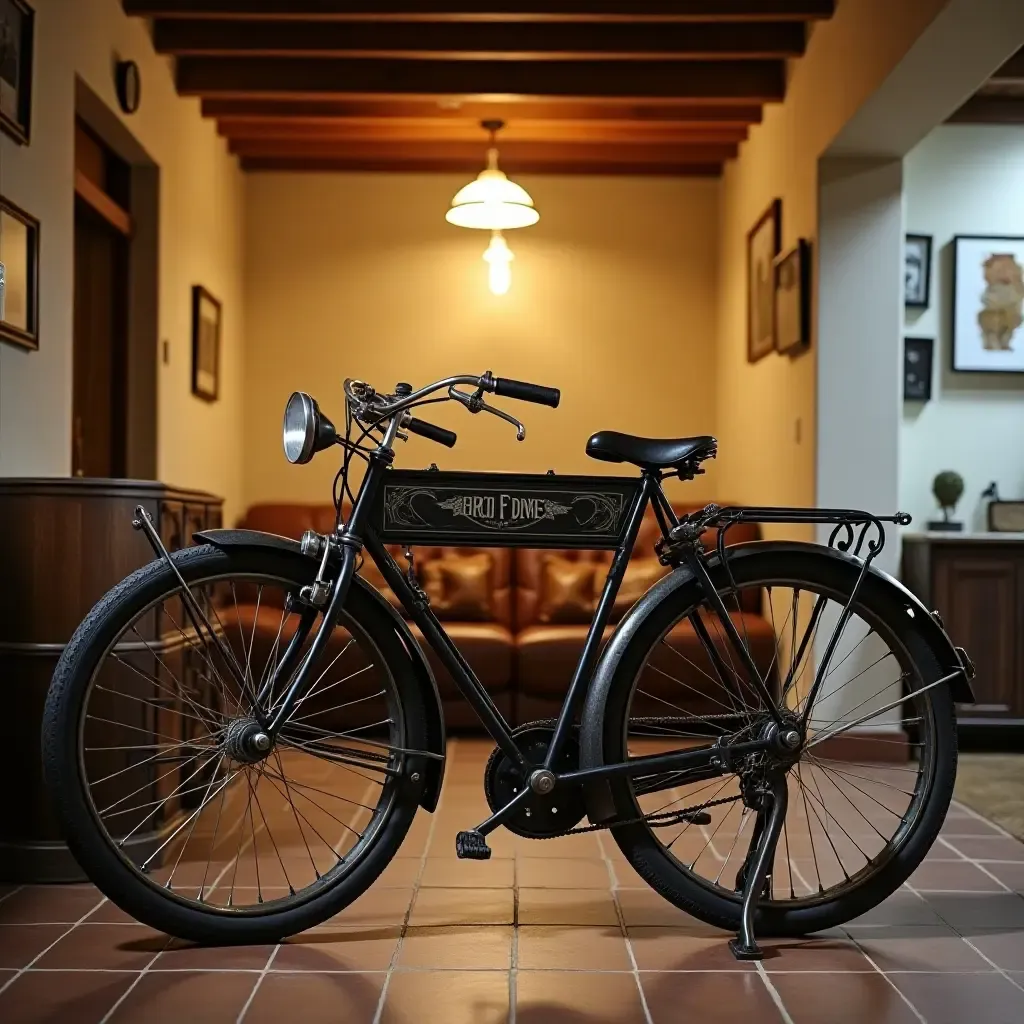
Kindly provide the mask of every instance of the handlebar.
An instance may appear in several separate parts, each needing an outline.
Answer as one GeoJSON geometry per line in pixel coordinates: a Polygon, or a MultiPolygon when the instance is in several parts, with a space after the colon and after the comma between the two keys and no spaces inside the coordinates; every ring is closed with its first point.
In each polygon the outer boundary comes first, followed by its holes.
{"type": "Polygon", "coordinates": [[[493,379],[493,390],[496,395],[547,406],[557,408],[560,401],[560,390],[530,383],[500,377],[493,379]]]}
{"type": "Polygon", "coordinates": [[[404,425],[409,431],[450,448],[454,447],[457,441],[457,434],[453,431],[414,417],[410,417],[404,425]]]}
{"type": "Polygon", "coordinates": [[[345,379],[344,390],[352,414],[361,422],[378,424],[391,419],[397,430],[399,414],[406,414],[405,426],[413,432],[452,448],[458,439],[455,433],[411,417],[407,413],[415,406],[444,399],[429,399],[438,391],[447,389],[449,399],[457,400],[473,413],[487,411],[509,422],[517,428],[517,437],[521,442],[525,437],[525,429],[519,421],[504,411],[486,403],[482,395],[488,393],[556,408],[560,403],[560,390],[506,378],[496,378],[488,371],[481,376],[461,375],[447,378],[414,391],[406,384],[397,389],[395,394],[379,393],[367,383],[352,379],[345,379]],[[460,391],[457,385],[467,385],[477,389],[471,393],[460,391]]]}

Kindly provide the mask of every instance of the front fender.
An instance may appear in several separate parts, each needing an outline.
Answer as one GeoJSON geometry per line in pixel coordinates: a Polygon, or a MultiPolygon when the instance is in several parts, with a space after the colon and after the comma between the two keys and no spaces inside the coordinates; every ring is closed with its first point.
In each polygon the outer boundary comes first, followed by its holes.
{"type": "MultiPolygon", "coordinates": [[[[394,608],[374,587],[357,574],[351,584],[360,589],[388,618],[403,647],[423,691],[424,703],[427,713],[427,734],[428,750],[444,759],[446,752],[446,739],[442,705],[435,678],[420,647],[405,621],[394,608]]],[[[215,529],[195,533],[194,540],[221,548],[242,547],[268,547],[290,552],[310,564],[312,581],[318,567],[318,561],[302,554],[300,544],[293,539],[274,534],[242,529],[215,529]]],[[[439,799],[443,780],[445,760],[425,759],[425,783],[420,803],[428,812],[435,810],[439,799]]]]}
{"type": "MultiPolygon", "coordinates": [[[[624,653],[634,636],[656,606],[683,588],[693,588],[693,602],[700,598],[699,585],[690,568],[682,566],[655,583],[625,615],[602,652],[592,679],[582,717],[581,744],[581,767],[596,767],[603,764],[603,729],[604,709],[624,653]]],[[[919,629],[944,672],[953,676],[949,684],[956,703],[974,703],[974,697],[970,684],[974,669],[965,653],[954,646],[937,616],[928,610],[917,597],[891,575],[870,566],[863,585],[883,588],[888,597],[912,613],[919,629]]],[[[848,572],[852,588],[863,564],[861,560],[835,549],[809,543],[785,541],[759,541],[730,547],[728,555],[729,561],[754,557],[766,551],[813,553],[841,562],[848,572]]],[[[588,815],[595,822],[609,820],[615,813],[608,784],[596,783],[587,788],[588,815]]],[[[716,554],[708,559],[709,572],[720,589],[728,585],[716,554]]]]}

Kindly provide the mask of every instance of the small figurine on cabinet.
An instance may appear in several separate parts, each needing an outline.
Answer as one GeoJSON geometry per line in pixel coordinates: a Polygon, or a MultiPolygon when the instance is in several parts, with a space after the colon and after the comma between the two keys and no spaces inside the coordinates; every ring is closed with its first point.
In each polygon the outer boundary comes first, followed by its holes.
{"type": "Polygon", "coordinates": [[[943,513],[943,520],[932,521],[928,522],[928,530],[935,531],[957,532],[963,530],[963,523],[951,520],[951,516],[964,491],[964,482],[961,476],[953,471],[943,471],[936,476],[933,482],[933,493],[943,513]]]}

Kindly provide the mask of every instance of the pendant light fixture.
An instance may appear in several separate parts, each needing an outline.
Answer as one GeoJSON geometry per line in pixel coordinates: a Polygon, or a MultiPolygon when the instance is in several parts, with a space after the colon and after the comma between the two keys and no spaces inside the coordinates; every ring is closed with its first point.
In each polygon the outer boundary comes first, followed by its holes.
{"type": "Polygon", "coordinates": [[[540,219],[529,192],[509,179],[498,167],[498,151],[496,145],[496,133],[505,126],[502,120],[483,120],[480,126],[490,133],[486,167],[479,175],[456,194],[446,215],[446,220],[457,226],[492,232],[491,242],[483,256],[489,267],[489,282],[491,291],[496,295],[505,294],[511,285],[511,262],[514,257],[501,232],[533,225],[540,219]]]}

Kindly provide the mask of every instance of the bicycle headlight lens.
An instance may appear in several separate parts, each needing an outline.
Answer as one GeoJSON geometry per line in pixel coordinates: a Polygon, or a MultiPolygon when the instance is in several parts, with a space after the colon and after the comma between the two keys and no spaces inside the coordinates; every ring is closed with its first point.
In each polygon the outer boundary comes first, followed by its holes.
{"type": "Polygon", "coordinates": [[[319,414],[317,404],[311,396],[302,392],[295,392],[288,399],[284,413],[283,428],[283,446],[286,459],[293,464],[305,464],[311,460],[316,450],[317,421],[319,414]]]}

